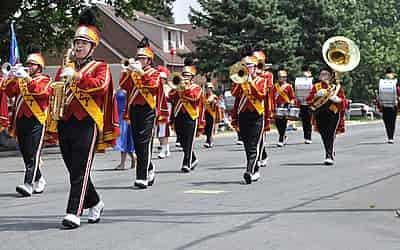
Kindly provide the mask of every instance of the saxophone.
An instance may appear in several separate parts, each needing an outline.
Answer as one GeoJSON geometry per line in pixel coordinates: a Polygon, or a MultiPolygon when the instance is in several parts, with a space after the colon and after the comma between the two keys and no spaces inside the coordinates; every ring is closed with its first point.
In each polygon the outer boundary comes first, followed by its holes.
{"type": "MultiPolygon", "coordinates": [[[[70,79],[64,77],[64,81],[52,82],[53,93],[50,100],[50,111],[51,117],[52,119],[57,121],[62,119],[64,113],[64,109],[66,100],[65,91],[66,93],[66,85],[69,83],[70,79]]],[[[63,69],[69,67],[72,62],[71,58],[73,53],[73,49],[71,47],[64,56],[63,61],[63,69]]]]}

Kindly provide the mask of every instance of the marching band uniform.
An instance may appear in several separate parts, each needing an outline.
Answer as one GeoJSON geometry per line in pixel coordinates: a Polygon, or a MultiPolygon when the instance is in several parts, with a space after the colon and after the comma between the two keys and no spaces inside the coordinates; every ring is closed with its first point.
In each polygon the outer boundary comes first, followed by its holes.
{"type": "Polygon", "coordinates": [[[47,117],[47,112],[49,101],[51,78],[41,73],[45,65],[45,62],[41,54],[35,50],[30,53],[25,64],[38,65],[36,70],[31,66],[28,73],[22,68],[17,70],[14,77],[7,81],[5,88],[8,97],[11,98],[15,97],[11,122],[10,133],[11,136],[16,136],[18,141],[25,165],[26,171],[25,173],[24,184],[16,187],[16,191],[24,196],[30,196],[34,193],[42,193],[46,183],[39,168],[40,157],[45,131],[45,125],[47,117]]]}
{"type": "Polygon", "coordinates": [[[9,112],[8,107],[7,96],[5,91],[6,79],[7,81],[6,77],[0,76],[0,133],[4,130],[8,128],[9,124],[9,112]]]}
{"type": "Polygon", "coordinates": [[[65,216],[62,223],[66,228],[72,229],[80,226],[80,219],[83,209],[89,209],[88,218],[89,223],[98,223],[104,206],[95,188],[90,176],[90,172],[96,152],[104,152],[106,148],[114,146],[119,133],[118,115],[110,68],[106,62],[93,59],[91,55],[100,42],[100,35],[93,21],[86,21],[85,17],[89,19],[95,15],[89,10],[85,10],[80,17],[80,24],[75,33],[74,39],[75,49],[82,45],[76,45],[83,42],[90,43],[90,50],[84,58],[71,63],[64,68],[60,67],[56,76],[57,82],[67,77],[71,80],[67,83],[65,93],[66,97],[65,110],[62,118],[57,125],[59,143],[62,156],[69,173],[71,187],[65,216]]]}
{"type": "MultiPolygon", "coordinates": [[[[155,178],[155,169],[154,165],[151,161],[153,136],[155,126],[157,122],[167,122],[168,116],[168,109],[166,97],[165,97],[159,71],[148,64],[142,65],[138,62],[131,62],[129,69],[122,72],[120,82],[120,86],[127,91],[128,95],[125,111],[125,119],[129,120],[131,124],[137,158],[136,179],[134,186],[143,189],[153,185],[155,178]]],[[[137,58],[143,58],[149,60],[146,62],[150,62],[154,59],[154,54],[148,43],[147,38],[145,38],[138,47],[137,54],[137,58]]]]}
{"type": "MultiPolygon", "coordinates": [[[[261,167],[266,167],[268,158],[268,156],[265,145],[266,136],[266,132],[270,132],[270,123],[273,118],[274,97],[272,93],[273,87],[273,74],[270,70],[266,70],[257,68],[257,76],[263,77],[266,82],[266,93],[264,101],[264,128],[262,140],[260,144],[260,156],[257,164],[261,167]]],[[[257,58],[259,64],[265,65],[265,55],[262,51],[257,51],[252,54],[257,58]]]]}
{"type": "MultiPolygon", "coordinates": [[[[344,117],[347,106],[347,102],[345,98],[343,90],[341,86],[335,85],[326,80],[322,80],[314,85],[306,100],[309,105],[313,105],[319,98],[324,97],[328,93],[327,89],[335,89],[336,94],[330,97],[328,101],[321,107],[316,110],[313,115],[313,124],[316,130],[320,133],[325,149],[325,165],[332,165],[334,162],[334,158],[335,154],[334,149],[334,141],[337,134],[344,133],[345,129],[344,125],[344,117]]],[[[328,70],[322,70],[321,73],[328,70]]]]}
{"type": "MultiPolygon", "coordinates": [[[[383,105],[379,103],[379,98],[376,99],[376,103],[379,109],[382,113],[383,115],[383,119],[388,139],[388,144],[393,144],[394,142],[394,135],[398,110],[400,109],[400,104],[399,100],[400,94],[400,86],[398,86],[397,89],[397,106],[383,106],[383,105]]],[[[394,79],[394,75],[393,71],[389,68],[386,72],[386,78],[389,79],[394,79]]]]}
{"type": "MultiPolygon", "coordinates": [[[[169,115],[168,118],[159,120],[158,119],[156,133],[158,140],[159,138],[160,146],[161,150],[158,155],[158,158],[163,159],[170,156],[170,151],[168,141],[168,139],[170,136],[169,115]]],[[[168,69],[162,66],[158,66],[158,70],[160,71],[160,76],[163,88],[163,93],[165,94],[161,94],[161,98],[164,98],[159,102],[162,103],[167,102],[168,114],[171,112],[171,105],[168,103],[167,98],[169,90],[168,87],[167,81],[169,73],[170,73],[168,69]]]]}
{"type": "Polygon", "coordinates": [[[196,68],[191,63],[189,59],[185,59],[185,65],[181,75],[188,80],[184,89],[173,89],[169,92],[168,99],[172,106],[172,110],[170,118],[178,137],[184,152],[184,156],[181,170],[183,173],[187,173],[195,169],[198,164],[198,160],[194,150],[194,143],[197,132],[203,130],[205,125],[204,116],[202,94],[202,89],[199,85],[195,84],[192,80],[196,73],[196,68]]]}
{"type": "Polygon", "coordinates": [[[218,96],[212,93],[213,88],[214,90],[214,85],[210,82],[208,83],[207,84],[207,89],[209,89],[206,93],[203,99],[203,103],[205,112],[205,120],[206,124],[204,130],[206,137],[206,142],[203,146],[207,148],[212,148],[213,146],[213,136],[215,128],[215,124],[219,124],[221,121],[221,111],[218,102],[218,96]]]}
{"type": "Polygon", "coordinates": [[[249,69],[250,74],[255,78],[253,79],[249,78],[248,82],[240,84],[233,82],[232,90],[232,94],[235,98],[232,121],[232,126],[238,131],[243,140],[247,161],[246,171],[243,176],[245,180],[246,184],[250,184],[254,181],[257,181],[260,177],[259,167],[257,163],[260,153],[260,144],[262,141],[264,129],[264,101],[266,94],[266,85],[265,78],[256,75],[252,73],[257,63],[257,58],[254,56],[245,56],[242,61],[249,69]]]}
{"type": "MultiPolygon", "coordinates": [[[[275,98],[275,108],[289,108],[289,106],[294,104],[296,99],[294,93],[293,88],[291,84],[286,82],[287,74],[287,70],[280,70],[278,73],[278,77],[285,80],[284,81],[280,80],[274,86],[273,90],[273,94],[275,98]]],[[[279,133],[279,140],[277,146],[282,148],[286,144],[286,140],[287,136],[285,136],[286,131],[287,127],[287,121],[286,116],[282,118],[275,118],[275,122],[279,133]]]]}
{"type": "MultiPolygon", "coordinates": [[[[299,103],[300,107],[300,115],[302,123],[304,139],[305,144],[311,144],[312,142],[311,136],[312,134],[312,125],[311,120],[312,112],[311,108],[306,104],[308,103],[299,103]]],[[[311,78],[312,74],[310,70],[309,70],[307,66],[303,66],[303,77],[306,77],[311,78]]]]}

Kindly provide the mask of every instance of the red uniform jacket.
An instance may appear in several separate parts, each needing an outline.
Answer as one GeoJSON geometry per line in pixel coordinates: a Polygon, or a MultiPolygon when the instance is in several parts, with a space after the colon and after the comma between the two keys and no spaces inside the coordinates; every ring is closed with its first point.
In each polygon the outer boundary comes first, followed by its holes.
{"type": "Polygon", "coordinates": [[[233,83],[231,92],[235,99],[232,118],[232,126],[237,130],[239,130],[239,114],[247,109],[251,112],[257,112],[260,114],[264,115],[265,109],[264,105],[267,88],[267,84],[264,77],[257,76],[252,82],[243,84],[239,84],[233,83]],[[253,100],[251,101],[246,97],[246,92],[248,96],[252,97],[253,100]]]}
{"type": "Polygon", "coordinates": [[[267,87],[264,106],[265,108],[265,126],[264,131],[270,131],[270,123],[273,119],[273,115],[274,111],[275,103],[273,92],[273,87],[274,89],[273,82],[273,73],[269,71],[265,71],[262,76],[265,78],[267,87]]]}
{"type": "Polygon", "coordinates": [[[209,113],[213,118],[214,119],[214,123],[217,124],[221,122],[222,120],[222,116],[218,101],[218,96],[214,95],[216,94],[210,93],[212,94],[206,94],[203,99],[203,103],[205,112],[209,113]]]}
{"type": "Polygon", "coordinates": [[[5,92],[5,81],[3,81],[3,79],[0,75],[0,132],[9,127],[9,114],[8,107],[7,96],[5,92]]]}
{"type": "MultiPolygon", "coordinates": [[[[92,60],[77,71],[81,75],[80,79],[74,81],[77,87],[78,91],[89,94],[90,96],[102,110],[102,113],[104,125],[101,132],[98,135],[97,152],[104,152],[106,148],[114,146],[116,138],[119,136],[119,126],[117,109],[111,73],[109,66],[106,62],[100,61],[92,60]]],[[[66,108],[63,117],[64,122],[68,120],[73,116],[79,120],[86,118],[89,114],[78,100],[78,99],[67,86],[66,95],[66,108]]],[[[63,68],[59,68],[56,77],[56,81],[62,81],[60,75],[63,68]]]]}
{"type": "Polygon", "coordinates": [[[174,121],[176,116],[180,113],[188,113],[193,120],[198,119],[198,126],[197,135],[203,132],[205,125],[205,110],[203,105],[202,94],[202,88],[198,85],[191,82],[188,86],[183,92],[179,92],[175,90],[171,90],[168,95],[168,100],[172,105],[170,117],[171,126],[174,127],[174,121]],[[183,103],[187,103],[189,105],[184,105],[183,103]]]}
{"type": "MultiPolygon", "coordinates": [[[[17,79],[11,79],[7,81],[5,88],[6,93],[9,98],[15,97],[13,108],[12,118],[10,126],[10,135],[15,137],[16,129],[16,119],[24,116],[30,118],[33,114],[30,108],[27,103],[25,103],[24,99],[21,94],[17,79]]],[[[51,82],[51,78],[49,76],[38,73],[32,77],[31,83],[27,83],[27,87],[29,92],[33,97],[38,104],[42,111],[44,112],[48,109],[49,101],[49,96],[51,92],[51,88],[50,86],[51,82]]]]}
{"type": "MultiPolygon", "coordinates": [[[[283,83],[277,83],[274,85],[273,92],[274,100],[275,104],[275,108],[277,107],[283,105],[287,104],[293,101],[294,102],[296,102],[296,100],[293,89],[292,85],[289,83],[281,84],[283,83]],[[278,92],[277,88],[278,84],[280,86],[284,93],[288,96],[289,100],[289,102],[282,97],[278,92]]],[[[276,110],[274,108],[274,113],[275,111],[276,110]]]]}
{"type": "MultiPolygon", "coordinates": [[[[342,100],[338,103],[332,103],[329,107],[329,109],[336,113],[336,112],[340,112],[340,121],[336,131],[336,134],[344,133],[345,131],[345,113],[347,109],[347,101],[344,94],[342,87],[341,86],[337,94],[337,96],[342,100]]],[[[332,85],[328,85],[324,80],[323,82],[315,83],[306,99],[307,102],[310,106],[315,101],[316,97],[316,93],[321,89],[327,89],[332,85]]],[[[312,122],[313,123],[315,130],[318,131],[318,129],[315,122],[315,118],[312,122]]]]}
{"type": "Polygon", "coordinates": [[[129,71],[123,72],[120,79],[120,86],[127,91],[127,100],[124,115],[124,119],[129,120],[129,114],[131,106],[140,105],[144,105],[148,104],[151,108],[155,108],[157,112],[157,120],[159,123],[168,122],[168,106],[163,87],[162,82],[160,78],[160,71],[149,66],[144,67],[144,73],[141,77],[137,74],[133,74],[129,71]],[[145,96],[142,95],[147,95],[147,99],[145,96]],[[136,80],[135,77],[139,77],[136,80]]]}

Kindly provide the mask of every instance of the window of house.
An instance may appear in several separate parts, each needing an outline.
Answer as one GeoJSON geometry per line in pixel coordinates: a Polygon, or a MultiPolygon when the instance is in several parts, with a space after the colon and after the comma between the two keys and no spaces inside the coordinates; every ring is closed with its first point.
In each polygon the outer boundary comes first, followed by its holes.
{"type": "Polygon", "coordinates": [[[168,50],[171,50],[173,45],[172,44],[172,32],[170,31],[168,31],[168,50]]]}
{"type": "Polygon", "coordinates": [[[183,36],[183,32],[181,30],[179,33],[179,44],[180,48],[183,48],[184,46],[183,36]]]}

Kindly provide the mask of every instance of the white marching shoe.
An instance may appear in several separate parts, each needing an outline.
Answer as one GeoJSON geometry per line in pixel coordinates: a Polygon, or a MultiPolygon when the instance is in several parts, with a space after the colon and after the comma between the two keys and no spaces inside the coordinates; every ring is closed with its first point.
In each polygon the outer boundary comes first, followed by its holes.
{"type": "Polygon", "coordinates": [[[72,229],[76,228],[80,226],[80,217],[77,216],[73,214],[67,214],[64,218],[62,222],[62,225],[67,229],[72,229]]]}
{"type": "Polygon", "coordinates": [[[324,162],[325,165],[333,165],[334,164],[334,160],[330,158],[326,158],[324,162]]]}
{"type": "Polygon", "coordinates": [[[277,145],[279,147],[283,147],[284,145],[284,143],[282,142],[278,142],[277,145]]]}
{"type": "Polygon", "coordinates": [[[171,154],[169,149],[169,145],[168,144],[166,145],[162,145],[162,147],[161,151],[158,155],[158,158],[163,159],[170,156],[170,154],[171,154]]]}
{"type": "Polygon", "coordinates": [[[33,192],[33,188],[31,184],[25,183],[26,184],[18,185],[16,188],[16,192],[17,192],[22,195],[22,196],[27,197],[31,196],[33,192]]]}
{"type": "Polygon", "coordinates": [[[94,207],[89,208],[88,217],[88,223],[98,223],[100,220],[101,215],[104,209],[104,202],[100,200],[94,207]]]}
{"type": "Polygon", "coordinates": [[[267,163],[269,158],[268,157],[262,160],[259,160],[257,163],[258,166],[261,167],[266,167],[267,165],[267,163]]]}
{"type": "Polygon", "coordinates": [[[138,179],[134,182],[134,186],[139,188],[142,189],[146,189],[148,186],[148,181],[146,180],[142,180],[138,179]]]}
{"type": "Polygon", "coordinates": [[[304,143],[307,144],[312,144],[312,140],[305,139],[304,143]]]}
{"type": "Polygon", "coordinates": [[[389,139],[388,142],[390,144],[394,144],[394,140],[393,139],[389,139]]]}
{"type": "Polygon", "coordinates": [[[38,180],[40,181],[35,182],[34,185],[34,193],[38,194],[43,192],[46,185],[46,182],[43,176],[38,180]]]}

